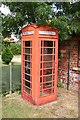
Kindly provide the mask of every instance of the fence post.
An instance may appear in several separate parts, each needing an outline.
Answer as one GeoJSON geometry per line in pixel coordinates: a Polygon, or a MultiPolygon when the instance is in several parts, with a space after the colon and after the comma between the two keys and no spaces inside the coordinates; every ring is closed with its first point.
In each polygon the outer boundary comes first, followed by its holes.
{"type": "Polygon", "coordinates": [[[70,78],[70,50],[68,48],[68,72],[67,85],[67,90],[69,90],[70,78]]]}
{"type": "Polygon", "coordinates": [[[10,94],[12,94],[12,63],[10,63],[10,94]]]}

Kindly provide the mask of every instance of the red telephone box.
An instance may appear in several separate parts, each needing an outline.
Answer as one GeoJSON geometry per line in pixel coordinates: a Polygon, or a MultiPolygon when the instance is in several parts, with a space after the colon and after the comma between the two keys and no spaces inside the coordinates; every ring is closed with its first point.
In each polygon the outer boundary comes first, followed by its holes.
{"type": "Polygon", "coordinates": [[[57,86],[58,72],[58,30],[53,28],[49,26],[45,26],[45,27],[42,25],[38,26],[35,24],[31,24],[33,25],[29,25],[22,28],[22,63],[22,97],[28,100],[32,103],[38,105],[46,103],[51,101],[56,100],[56,90],[57,86]]]}

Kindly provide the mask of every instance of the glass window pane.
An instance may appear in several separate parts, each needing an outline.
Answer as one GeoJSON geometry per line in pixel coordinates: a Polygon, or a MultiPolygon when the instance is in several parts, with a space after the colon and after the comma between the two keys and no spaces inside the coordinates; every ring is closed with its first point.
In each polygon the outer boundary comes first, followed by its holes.
{"type": "Polygon", "coordinates": [[[26,68],[25,69],[25,73],[30,74],[31,74],[30,71],[30,69],[26,68]]]}
{"type": "Polygon", "coordinates": [[[29,94],[30,94],[30,89],[29,89],[25,87],[25,91],[29,94]]]}
{"type": "Polygon", "coordinates": [[[42,83],[42,77],[40,77],[40,83],[42,83]]]}
{"type": "Polygon", "coordinates": [[[41,57],[41,62],[42,60],[42,55],[41,57]]]}
{"type": "Polygon", "coordinates": [[[53,41],[44,41],[44,46],[47,47],[53,47],[53,41]]]}
{"type": "Polygon", "coordinates": [[[42,70],[40,70],[40,77],[42,74],[42,70]]]}
{"type": "Polygon", "coordinates": [[[29,60],[30,62],[30,55],[25,55],[25,60],[29,60]]]}
{"type": "Polygon", "coordinates": [[[25,74],[25,79],[29,81],[30,81],[30,76],[25,74]]]}
{"type": "Polygon", "coordinates": [[[48,70],[43,70],[43,75],[48,75],[52,74],[52,69],[46,69],[48,70]]]}
{"type": "Polygon", "coordinates": [[[53,57],[52,55],[45,55],[44,57],[43,55],[43,60],[46,61],[52,61],[53,57]]]}
{"type": "Polygon", "coordinates": [[[25,81],[25,86],[29,87],[30,89],[30,82],[25,81]]]}
{"type": "Polygon", "coordinates": [[[25,66],[27,71],[28,67],[31,67],[30,63],[31,64],[30,62],[26,62],[25,60],[25,66]]]}
{"type": "Polygon", "coordinates": [[[52,81],[52,74],[51,76],[47,76],[43,77],[44,82],[52,81]]]}
{"type": "Polygon", "coordinates": [[[25,53],[30,53],[30,48],[25,48],[25,53]]]}
{"type": "Polygon", "coordinates": [[[25,41],[25,45],[26,47],[30,47],[30,41],[25,41]]]}
{"type": "Polygon", "coordinates": [[[42,45],[44,41],[41,41],[41,48],[42,46],[42,45]]]}
{"type": "Polygon", "coordinates": [[[43,68],[49,68],[53,67],[52,64],[53,66],[52,62],[47,62],[45,63],[44,61],[43,66],[43,68]]]}
{"type": "Polygon", "coordinates": [[[53,48],[44,48],[43,52],[44,50],[44,54],[53,54],[53,48]]]}
{"type": "Polygon", "coordinates": [[[46,75],[52,74],[52,69],[47,69],[46,71],[46,75]]]}
{"type": "Polygon", "coordinates": [[[42,62],[40,65],[40,68],[42,68],[42,62]]]}
{"type": "Polygon", "coordinates": [[[46,88],[48,88],[52,87],[52,83],[46,83],[46,88]]]}

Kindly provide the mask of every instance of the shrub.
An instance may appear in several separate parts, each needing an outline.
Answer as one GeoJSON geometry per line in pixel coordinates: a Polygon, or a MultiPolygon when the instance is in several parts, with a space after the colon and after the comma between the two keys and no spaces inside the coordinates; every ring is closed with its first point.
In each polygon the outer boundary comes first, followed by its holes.
{"type": "Polygon", "coordinates": [[[10,44],[13,55],[17,55],[21,54],[21,44],[16,43],[12,43],[10,44]]]}
{"type": "Polygon", "coordinates": [[[58,81],[57,86],[62,88],[63,87],[64,87],[61,81],[58,81]]]}
{"type": "Polygon", "coordinates": [[[4,47],[4,48],[2,52],[2,56],[0,57],[2,57],[2,61],[6,64],[9,64],[11,61],[13,57],[13,54],[9,46],[8,46],[4,47]]]}

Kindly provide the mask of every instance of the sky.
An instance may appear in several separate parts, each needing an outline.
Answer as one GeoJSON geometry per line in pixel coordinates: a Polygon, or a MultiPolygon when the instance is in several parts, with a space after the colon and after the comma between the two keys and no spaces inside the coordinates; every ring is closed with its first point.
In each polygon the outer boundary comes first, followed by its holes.
{"type": "Polygon", "coordinates": [[[2,4],[1,8],[0,6],[0,10],[3,14],[7,15],[11,13],[10,12],[9,8],[5,6],[2,4]]]}
{"type": "MultiPolygon", "coordinates": [[[[10,14],[10,11],[8,7],[2,4],[1,8],[0,6],[0,10],[3,14],[7,15],[10,14]]],[[[56,10],[56,8],[54,4],[53,5],[54,9],[54,13],[56,10]]],[[[72,1],[73,3],[76,2],[78,1],[76,0],[69,0],[72,1]]]]}
{"type": "MultiPolygon", "coordinates": [[[[1,8],[0,6],[0,11],[5,15],[11,14],[10,13],[10,11],[8,7],[2,4],[1,8]]],[[[56,7],[53,3],[53,10],[54,12],[57,11],[56,7]]],[[[75,0],[75,1],[76,1],[77,0],[75,0]]]]}
{"type": "MultiPolygon", "coordinates": [[[[0,6],[0,10],[3,14],[7,15],[10,14],[10,11],[8,7],[2,4],[1,8],[0,6]]],[[[53,3],[53,5],[54,10],[53,8],[54,12],[56,11],[56,7],[53,3]]]]}

